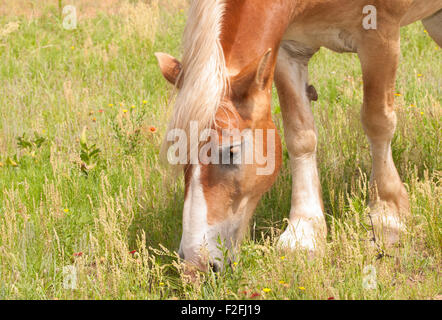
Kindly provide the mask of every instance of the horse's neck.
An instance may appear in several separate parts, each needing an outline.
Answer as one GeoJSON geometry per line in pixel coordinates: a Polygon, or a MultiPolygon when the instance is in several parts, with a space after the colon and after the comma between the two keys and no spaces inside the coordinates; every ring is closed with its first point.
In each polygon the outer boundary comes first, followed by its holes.
{"type": "MultiPolygon", "coordinates": [[[[289,24],[294,1],[290,0],[280,1],[254,0],[256,1],[226,1],[226,10],[223,23],[223,29],[221,37],[221,41],[223,48],[226,61],[226,65],[230,73],[234,74],[243,68],[249,63],[266,52],[270,48],[277,52],[281,39],[289,24]]],[[[276,54],[274,58],[276,63],[276,54]]]]}

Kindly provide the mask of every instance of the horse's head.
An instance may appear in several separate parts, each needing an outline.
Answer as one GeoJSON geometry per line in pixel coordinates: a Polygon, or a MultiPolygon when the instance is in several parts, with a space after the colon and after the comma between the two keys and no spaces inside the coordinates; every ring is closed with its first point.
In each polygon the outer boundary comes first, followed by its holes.
{"type": "MultiPolygon", "coordinates": [[[[259,57],[240,71],[228,76],[228,85],[221,98],[221,104],[217,109],[211,130],[206,130],[204,141],[196,141],[196,149],[197,159],[185,156],[189,161],[184,163],[185,187],[185,197],[183,213],[183,232],[179,252],[182,258],[205,271],[210,264],[215,270],[223,268],[223,256],[220,243],[228,249],[235,247],[246,231],[251,217],[261,197],[273,184],[281,164],[281,143],[271,116],[271,93],[274,62],[272,51],[268,50],[264,55],[259,57]]],[[[180,76],[184,71],[179,61],[165,53],[158,53],[157,56],[162,73],[167,80],[181,89],[185,78],[180,76]]],[[[201,131],[197,131],[196,137],[202,137],[201,131]]],[[[186,139],[186,143],[192,143],[191,139],[186,139]]],[[[194,152],[189,147],[190,153],[194,152]]]]}

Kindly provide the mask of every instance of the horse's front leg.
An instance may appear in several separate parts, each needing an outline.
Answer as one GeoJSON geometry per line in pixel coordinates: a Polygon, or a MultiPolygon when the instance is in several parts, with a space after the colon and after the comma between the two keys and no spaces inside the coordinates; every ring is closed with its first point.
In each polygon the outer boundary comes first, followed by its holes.
{"type": "Polygon", "coordinates": [[[283,117],[285,138],[289,154],[292,173],[292,194],[289,224],[286,231],[280,236],[279,245],[284,248],[293,249],[305,249],[309,251],[316,251],[325,240],[326,232],[326,226],[324,218],[320,184],[316,162],[317,134],[310,106],[310,100],[315,99],[316,92],[313,87],[308,87],[308,62],[315,50],[303,47],[298,43],[290,41],[285,41],[281,44],[275,72],[275,82],[278,92],[283,117]]]}
{"type": "Polygon", "coordinates": [[[371,215],[376,234],[382,237],[386,244],[392,244],[398,241],[400,233],[405,230],[404,218],[409,213],[409,205],[407,192],[402,183],[392,158],[391,142],[396,128],[396,115],[394,111],[394,100],[396,69],[397,69],[400,52],[399,27],[390,27],[384,26],[379,32],[369,31],[359,47],[358,52],[362,67],[364,86],[364,98],[361,115],[362,124],[371,146],[372,160],[371,189],[371,197],[370,201],[371,215]]]}

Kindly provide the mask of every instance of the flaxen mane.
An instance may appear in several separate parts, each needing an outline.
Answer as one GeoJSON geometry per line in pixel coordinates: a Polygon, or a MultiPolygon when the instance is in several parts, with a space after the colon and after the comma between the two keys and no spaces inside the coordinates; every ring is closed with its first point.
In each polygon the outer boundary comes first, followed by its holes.
{"type": "MultiPolygon", "coordinates": [[[[168,132],[173,129],[183,129],[188,131],[191,121],[197,121],[200,131],[206,128],[210,128],[214,123],[216,113],[221,101],[222,96],[227,84],[225,60],[220,40],[223,16],[225,9],[225,0],[192,0],[190,5],[187,23],[184,31],[183,40],[182,71],[181,76],[182,86],[176,97],[173,114],[169,125],[168,132]]],[[[169,146],[170,142],[165,141],[164,146],[169,146]]]]}

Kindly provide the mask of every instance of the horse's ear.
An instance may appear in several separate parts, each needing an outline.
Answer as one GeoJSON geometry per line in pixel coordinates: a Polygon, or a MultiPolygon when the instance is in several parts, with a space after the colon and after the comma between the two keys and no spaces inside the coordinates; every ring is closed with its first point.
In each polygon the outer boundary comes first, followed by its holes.
{"type": "Polygon", "coordinates": [[[272,50],[270,47],[264,54],[264,55],[254,61],[247,66],[236,75],[232,77],[231,84],[232,90],[235,96],[240,97],[244,95],[254,89],[263,90],[266,86],[270,77],[271,73],[271,56],[272,50]]]}
{"type": "Polygon", "coordinates": [[[157,59],[162,73],[165,79],[172,84],[180,88],[181,86],[181,81],[176,82],[180,78],[181,69],[182,71],[182,66],[180,62],[171,55],[165,53],[157,52],[155,55],[157,59]]]}

